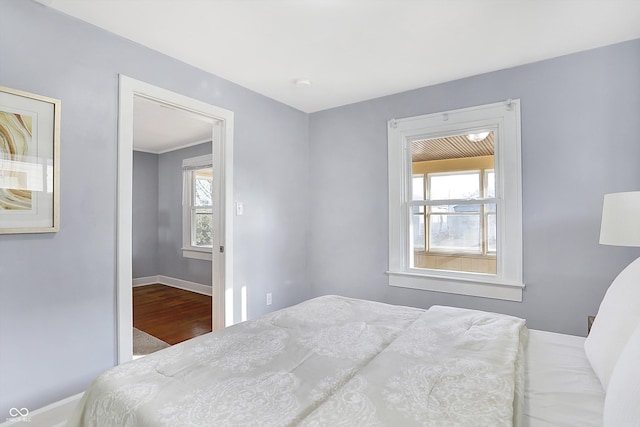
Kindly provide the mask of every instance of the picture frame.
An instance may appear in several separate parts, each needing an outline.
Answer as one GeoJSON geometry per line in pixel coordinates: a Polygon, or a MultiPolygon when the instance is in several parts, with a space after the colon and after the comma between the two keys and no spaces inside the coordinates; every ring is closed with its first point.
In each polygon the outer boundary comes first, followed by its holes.
{"type": "Polygon", "coordinates": [[[0,86],[0,234],[33,233],[46,233],[59,231],[60,221],[60,117],[61,104],[60,100],[0,86]]]}

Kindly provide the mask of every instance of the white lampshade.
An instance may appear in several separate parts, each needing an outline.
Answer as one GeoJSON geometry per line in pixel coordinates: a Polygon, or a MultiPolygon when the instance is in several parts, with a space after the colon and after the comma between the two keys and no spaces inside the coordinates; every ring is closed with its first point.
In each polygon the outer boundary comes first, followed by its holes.
{"type": "Polygon", "coordinates": [[[627,246],[640,247],[640,191],[628,192],[605,194],[604,199],[600,238],[600,244],[622,246],[627,246]]]}

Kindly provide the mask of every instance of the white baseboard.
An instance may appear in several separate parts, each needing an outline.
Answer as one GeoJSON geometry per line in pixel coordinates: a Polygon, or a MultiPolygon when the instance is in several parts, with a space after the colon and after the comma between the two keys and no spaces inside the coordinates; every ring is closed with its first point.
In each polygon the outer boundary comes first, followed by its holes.
{"type": "Polygon", "coordinates": [[[0,423],[0,427],[8,427],[26,423],[31,427],[63,427],[84,393],[79,393],[46,406],[29,413],[26,416],[17,418],[7,418],[5,422],[0,423]]]}
{"type": "Polygon", "coordinates": [[[161,275],[151,276],[132,279],[132,287],[144,286],[157,283],[181,289],[194,292],[212,297],[212,286],[209,286],[198,283],[170,277],[161,275]]]}
{"type": "Polygon", "coordinates": [[[150,276],[137,278],[132,279],[132,285],[133,287],[144,286],[153,284],[160,283],[160,278],[159,274],[154,276],[150,276]]]}
{"type": "Polygon", "coordinates": [[[181,289],[190,291],[209,296],[212,296],[212,286],[209,286],[197,283],[174,278],[160,275],[158,284],[159,283],[181,289]]]}

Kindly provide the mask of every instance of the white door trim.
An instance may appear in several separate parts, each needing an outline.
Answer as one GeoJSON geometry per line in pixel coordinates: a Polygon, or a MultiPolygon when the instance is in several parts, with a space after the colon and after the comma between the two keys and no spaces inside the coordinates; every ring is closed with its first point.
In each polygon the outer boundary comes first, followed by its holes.
{"type": "Polygon", "coordinates": [[[220,171],[219,202],[220,227],[222,232],[217,235],[218,241],[214,241],[214,248],[224,247],[224,253],[214,250],[212,263],[213,275],[212,289],[213,293],[213,329],[218,329],[233,323],[234,316],[233,309],[233,142],[234,116],[233,112],[188,97],[120,74],[119,79],[117,196],[117,276],[117,327],[118,363],[123,363],[132,359],[132,226],[133,108],[134,96],[142,96],[210,117],[218,121],[219,125],[214,125],[212,134],[214,166],[220,171]]]}

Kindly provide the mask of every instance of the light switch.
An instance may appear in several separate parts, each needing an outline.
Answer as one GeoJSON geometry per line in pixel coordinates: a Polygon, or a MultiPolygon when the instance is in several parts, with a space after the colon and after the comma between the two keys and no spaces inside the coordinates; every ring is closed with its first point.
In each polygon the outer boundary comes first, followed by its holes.
{"type": "Polygon", "coordinates": [[[243,203],[241,202],[236,202],[236,216],[242,216],[243,214],[243,203]]]}

